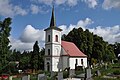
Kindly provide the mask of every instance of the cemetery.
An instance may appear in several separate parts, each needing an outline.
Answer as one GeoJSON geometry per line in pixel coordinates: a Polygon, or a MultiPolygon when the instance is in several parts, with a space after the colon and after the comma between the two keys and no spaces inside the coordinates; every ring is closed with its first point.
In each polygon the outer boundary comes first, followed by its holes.
{"type": "Polygon", "coordinates": [[[11,75],[7,76],[9,77],[7,78],[6,79],[4,75],[4,79],[0,79],[2,80],[64,80],[64,79],[66,80],[68,78],[72,78],[70,79],[74,78],[78,78],[82,80],[119,80],[120,78],[120,63],[113,63],[115,64],[109,63],[107,66],[106,68],[106,65],[102,64],[98,66],[95,67],[97,68],[91,68],[89,67],[85,69],[83,69],[68,71],[54,72],[50,72],[40,71],[33,73],[23,73],[11,75]]]}
{"type": "MultiPolygon", "coordinates": [[[[37,40],[33,46],[33,51],[29,52],[25,51],[21,52],[15,50],[11,51],[9,49],[5,49],[9,47],[9,45],[8,47],[9,39],[7,43],[8,36],[7,38],[6,36],[6,42],[4,42],[4,38],[2,41],[1,34],[3,38],[4,36],[7,32],[9,33],[10,30],[0,28],[1,29],[1,33],[0,38],[2,42],[2,46],[8,45],[5,47],[2,47],[2,49],[0,49],[2,53],[1,58],[0,56],[1,61],[0,66],[0,80],[120,80],[120,56],[119,52],[120,48],[120,44],[116,43],[115,45],[109,44],[106,42],[100,37],[96,35],[93,35],[93,33],[89,32],[89,30],[84,31],[82,28],[75,29],[75,28],[66,36],[62,36],[62,29],[56,26],[56,24],[54,12],[54,8],[53,6],[50,24],[46,29],[44,29],[46,35],[45,36],[45,45],[44,43],[45,48],[41,49],[41,52],[38,45],[38,41],[37,40]],[[9,52],[13,53],[11,55],[7,54],[7,53],[11,53],[9,52]],[[4,31],[6,33],[3,35],[4,31]],[[118,45],[116,48],[116,44],[118,45]],[[118,57],[116,57],[117,55],[118,54],[118,57]],[[5,52],[6,54],[4,55],[5,52]]],[[[10,25],[11,18],[6,18],[4,23],[4,21],[0,23],[1,25],[5,24],[6,25],[10,25]]]]}

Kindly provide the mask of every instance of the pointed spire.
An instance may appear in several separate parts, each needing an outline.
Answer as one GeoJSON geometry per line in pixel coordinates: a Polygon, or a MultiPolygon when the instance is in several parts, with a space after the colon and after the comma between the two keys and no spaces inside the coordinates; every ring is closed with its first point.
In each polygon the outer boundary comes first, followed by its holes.
{"type": "Polygon", "coordinates": [[[53,4],[52,13],[50,24],[50,27],[56,27],[56,23],[54,13],[54,6],[53,4]]]}

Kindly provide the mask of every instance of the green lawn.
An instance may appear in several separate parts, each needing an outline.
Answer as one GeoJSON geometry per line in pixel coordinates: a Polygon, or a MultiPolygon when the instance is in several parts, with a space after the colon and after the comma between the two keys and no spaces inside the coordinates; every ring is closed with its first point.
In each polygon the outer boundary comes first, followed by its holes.
{"type": "Polygon", "coordinates": [[[96,70],[100,70],[101,74],[102,75],[98,77],[94,76],[94,78],[93,76],[94,80],[120,80],[120,77],[117,77],[117,79],[111,79],[103,78],[104,75],[112,74],[116,74],[115,73],[119,75],[120,75],[120,64],[118,63],[114,64],[109,64],[106,70],[104,66],[103,66],[96,69],[94,69],[92,70],[92,74],[94,74],[96,70]]]}

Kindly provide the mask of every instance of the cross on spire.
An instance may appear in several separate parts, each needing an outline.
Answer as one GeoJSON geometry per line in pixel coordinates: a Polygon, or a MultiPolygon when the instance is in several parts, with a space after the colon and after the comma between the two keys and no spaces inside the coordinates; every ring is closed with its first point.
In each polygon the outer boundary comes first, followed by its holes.
{"type": "Polygon", "coordinates": [[[56,27],[56,23],[54,13],[54,6],[53,4],[52,13],[50,24],[50,27],[56,27]]]}

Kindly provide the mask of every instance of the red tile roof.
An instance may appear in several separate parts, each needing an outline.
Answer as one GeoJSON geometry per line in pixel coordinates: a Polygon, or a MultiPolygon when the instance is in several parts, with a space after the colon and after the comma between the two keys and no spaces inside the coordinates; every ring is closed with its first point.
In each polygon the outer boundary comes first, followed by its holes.
{"type": "Polygon", "coordinates": [[[65,41],[62,41],[62,46],[66,52],[68,56],[75,57],[87,57],[85,54],[80,51],[74,43],[65,41]]]}

